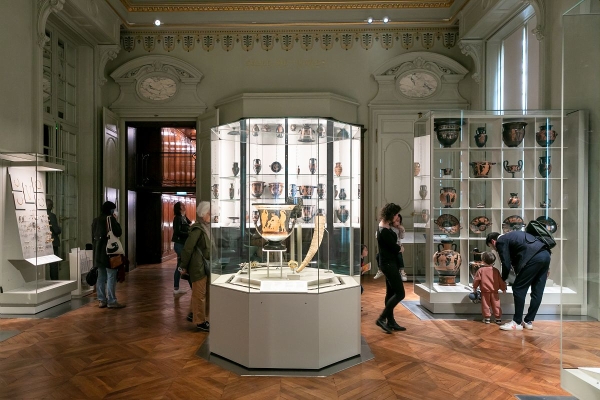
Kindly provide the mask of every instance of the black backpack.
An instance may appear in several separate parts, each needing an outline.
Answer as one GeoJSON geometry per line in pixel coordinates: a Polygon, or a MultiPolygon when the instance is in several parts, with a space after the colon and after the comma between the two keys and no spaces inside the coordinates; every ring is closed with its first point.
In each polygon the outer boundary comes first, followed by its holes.
{"type": "Polygon", "coordinates": [[[549,249],[555,248],[556,244],[552,234],[548,231],[545,225],[539,221],[535,220],[531,220],[527,225],[525,229],[525,232],[530,234],[545,243],[546,247],[549,249]]]}

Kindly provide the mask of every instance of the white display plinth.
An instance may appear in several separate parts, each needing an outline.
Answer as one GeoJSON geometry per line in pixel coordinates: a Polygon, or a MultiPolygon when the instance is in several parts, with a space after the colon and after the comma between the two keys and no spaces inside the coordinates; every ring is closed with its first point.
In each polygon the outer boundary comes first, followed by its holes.
{"type": "Polygon", "coordinates": [[[233,275],[224,275],[217,278],[211,286],[210,313],[211,332],[210,339],[210,352],[249,368],[288,369],[319,369],[360,354],[361,350],[360,321],[360,285],[351,277],[342,277],[342,284],[334,288],[330,287],[321,292],[314,290],[302,293],[265,293],[258,290],[226,283],[233,275]]]}
{"type": "Polygon", "coordinates": [[[74,247],[69,254],[70,276],[71,280],[74,280],[77,284],[77,288],[71,292],[74,297],[80,297],[85,296],[93,292],[93,287],[90,287],[85,280],[85,277],[93,265],[93,250],[82,250],[74,247]]]}
{"type": "MultiPolygon", "coordinates": [[[[432,291],[423,284],[419,284],[415,285],[415,294],[419,295],[420,299],[420,304],[428,310],[433,313],[474,314],[481,312],[481,305],[472,303],[468,296],[472,291],[472,287],[463,285],[459,283],[454,286],[444,286],[434,283],[432,291]]],[[[568,315],[581,315],[582,310],[579,302],[577,293],[571,289],[555,285],[545,287],[542,302],[538,314],[560,314],[561,294],[562,293],[563,314],[568,315]]],[[[510,314],[514,313],[514,304],[513,300],[512,287],[508,286],[507,293],[499,293],[502,309],[504,314],[510,314]]],[[[530,297],[526,296],[526,306],[530,301],[530,297]]]]}

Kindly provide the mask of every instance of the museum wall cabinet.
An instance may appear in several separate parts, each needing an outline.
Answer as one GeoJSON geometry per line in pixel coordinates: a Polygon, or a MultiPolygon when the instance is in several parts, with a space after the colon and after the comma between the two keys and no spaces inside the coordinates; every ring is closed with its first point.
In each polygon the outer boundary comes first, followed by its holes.
{"type": "Polygon", "coordinates": [[[58,190],[60,180],[48,178],[52,175],[58,174],[67,178],[69,165],[61,164],[44,155],[31,153],[0,153],[0,171],[4,181],[2,201],[2,218],[4,222],[2,232],[2,258],[0,262],[0,314],[34,314],[71,299],[71,291],[77,289],[77,282],[73,280],[46,280],[45,265],[63,260],[54,255],[50,223],[46,208],[46,195],[49,191],[49,184],[56,185],[52,190],[58,190]]]}
{"type": "Polygon", "coordinates": [[[255,368],[295,368],[318,369],[360,353],[360,162],[361,130],[359,126],[324,118],[247,118],[215,127],[212,131],[211,150],[211,236],[214,248],[211,258],[212,270],[211,301],[211,351],[245,366],[255,368]],[[344,335],[337,335],[340,325],[348,328],[344,335]]]}
{"type": "MultiPolygon", "coordinates": [[[[528,221],[535,219],[542,221],[554,236],[558,244],[552,251],[551,267],[540,313],[558,314],[562,296],[563,314],[586,315],[586,288],[583,283],[587,268],[585,223],[587,212],[587,160],[585,112],[535,111],[520,112],[486,111],[431,111],[415,123],[414,193],[415,213],[422,220],[417,224],[425,238],[421,251],[425,277],[414,287],[422,304],[433,312],[478,313],[479,306],[469,302],[473,276],[478,267],[478,253],[486,251],[485,236],[491,232],[505,233],[514,230],[523,230],[528,221]]],[[[500,294],[504,312],[510,314],[514,309],[510,285],[507,294],[500,294]]],[[[495,267],[501,268],[498,259],[495,267]]]]}

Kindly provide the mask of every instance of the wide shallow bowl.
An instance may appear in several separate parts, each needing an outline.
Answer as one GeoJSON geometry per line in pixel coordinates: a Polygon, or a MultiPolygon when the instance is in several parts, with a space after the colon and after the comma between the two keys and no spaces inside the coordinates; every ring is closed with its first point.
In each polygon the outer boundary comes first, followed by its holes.
{"type": "Polygon", "coordinates": [[[517,215],[512,215],[506,218],[505,218],[502,224],[502,229],[504,233],[507,233],[514,230],[521,230],[525,225],[524,221],[522,217],[517,215]]]}
{"type": "Polygon", "coordinates": [[[552,218],[544,216],[539,217],[535,219],[545,225],[547,230],[551,233],[555,233],[557,230],[558,226],[557,224],[552,218]]]}
{"type": "Polygon", "coordinates": [[[477,233],[481,233],[485,231],[492,223],[491,222],[487,217],[483,216],[479,216],[471,220],[469,227],[472,232],[477,233]]]}
{"type": "Polygon", "coordinates": [[[473,176],[476,178],[484,178],[488,177],[489,173],[491,170],[491,166],[496,164],[495,162],[483,161],[473,161],[475,162],[470,162],[471,167],[472,165],[473,171],[473,176]]]}
{"type": "Polygon", "coordinates": [[[435,222],[439,229],[448,234],[454,234],[459,232],[461,228],[459,220],[454,216],[450,214],[442,214],[437,218],[435,222]]]}

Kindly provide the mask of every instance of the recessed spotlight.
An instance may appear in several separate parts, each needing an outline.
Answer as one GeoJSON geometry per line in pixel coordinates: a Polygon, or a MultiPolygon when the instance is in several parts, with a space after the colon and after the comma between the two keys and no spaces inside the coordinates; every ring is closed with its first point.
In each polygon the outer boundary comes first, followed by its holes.
{"type": "Polygon", "coordinates": [[[384,22],[382,23],[387,23],[391,20],[386,16],[385,16],[382,21],[384,22]]]}
{"type": "Polygon", "coordinates": [[[159,26],[161,25],[161,21],[158,19],[157,18],[154,22],[155,26],[159,26]]]}
{"type": "Polygon", "coordinates": [[[369,24],[371,24],[373,22],[373,18],[371,17],[367,17],[369,18],[365,21],[369,24]]]}

